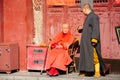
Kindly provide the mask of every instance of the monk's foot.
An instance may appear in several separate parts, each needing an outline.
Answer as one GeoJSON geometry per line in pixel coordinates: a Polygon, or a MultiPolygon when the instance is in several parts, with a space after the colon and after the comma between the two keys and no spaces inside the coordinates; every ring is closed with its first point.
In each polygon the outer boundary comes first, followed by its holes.
{"type": "Polygon", "coordinates": [[[99,72],[95,72],[94,78],[95,76],[95,78],[99,78],[100,77],[100,73],[99,72]]]}
{"type": "Polygon", "coordinates": [[[47,75],[52,76],[54,75],[50,73],[46,73],[48,74],[47,75]]]}
{"type": "Polygon", "coordinates": [[[79,74],[80,77],[85,77],[85,74],[79,74]]]}
{"type": "Polygon", "coordinates": [[[58,70],[56,68],[54,72],[53,75],[54,76],[58,76],[59,74],[58,70]]]}
{"type": "Polygon", "coordinates": [[[59,74],[53,74],[53,76],[59,76],[59,74]]]}

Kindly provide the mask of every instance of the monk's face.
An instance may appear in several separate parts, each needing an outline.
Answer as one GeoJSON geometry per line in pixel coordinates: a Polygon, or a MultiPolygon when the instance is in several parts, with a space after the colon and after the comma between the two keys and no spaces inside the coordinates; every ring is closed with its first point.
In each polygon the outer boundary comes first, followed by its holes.
{"type": "Polygon", "coordinates": [[[87,10],[84,6],[82,9],[82,10],[85,15],[87,15],[87,10]]]}
{"type": "Polygon", "coordinates": [[[68,33],[69,29],[69,25],[67,24],[63,24],[62,29],[63,34],[64,33],[68,33]]]}

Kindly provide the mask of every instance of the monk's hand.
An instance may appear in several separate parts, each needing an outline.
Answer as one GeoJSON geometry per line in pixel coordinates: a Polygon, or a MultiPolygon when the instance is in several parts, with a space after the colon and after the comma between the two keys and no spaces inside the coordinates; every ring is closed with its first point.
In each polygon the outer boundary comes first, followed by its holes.
{"type": "Polygon", "coordinates": [[[63,48],[63,46],[61,45],[56,45],[56,48],[63,48]]]}

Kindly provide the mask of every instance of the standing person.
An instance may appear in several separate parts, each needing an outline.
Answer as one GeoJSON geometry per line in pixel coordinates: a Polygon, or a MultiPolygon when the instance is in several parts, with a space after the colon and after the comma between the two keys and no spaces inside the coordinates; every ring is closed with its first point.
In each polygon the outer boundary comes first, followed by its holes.
{"type": "Polygon", "coordinates": [[[80,52],[79,67],[79,72],[80,76],[84,76],[87,74],[85,73],[91,72],[95,72],[94,77],[100,77],[100,69],[102,70],[106,69],[106,67],[102,59],[101,51],[100,38],[100,32],[99,21],[99,17],[95,14],[91,8],[90,4],[89,3],[85,3],[82,8],[83,13],[86,15],[86,18],[84,23],[83,26],[81,41],[80,46],[80,52]]]}
{"type": "Polygon", "coordinates": [[[66,71],[66,66],[70,64],[72,62],[72,58],[71,60],[69,53],[68,55],[68,49],[69,45],[73,42],[74,38],[74,37],[71,33],[69,27],[69,25],[65,23],[62,25],[62,32],[61,32],[56,36],[54,37],[50,43],[50,47],[52,48],[48,53],[48,55],[46,65],[46,70],[48,75],[53,76],[59,75],[59,70],[66,71]]]}

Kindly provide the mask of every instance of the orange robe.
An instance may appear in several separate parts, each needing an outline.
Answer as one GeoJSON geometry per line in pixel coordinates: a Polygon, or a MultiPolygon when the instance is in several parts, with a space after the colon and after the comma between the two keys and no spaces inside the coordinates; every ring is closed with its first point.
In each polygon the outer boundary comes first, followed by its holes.
{"type": "Polygon", "coordinates": [[[74,39],[73,35],[69,32],[66,34],[64,35],[62,32],[59,34],[54,38],[53,39],[50,44],[52,45],[55,44],[53,45],[60,43],[58,44],[62,44],[63,48],[59,48],[58,50],[58,48],[54,48],[49,51],[48,50],[48,54],[46,64],[46,68],[47,70],[51,68],[52,67],[65,71],[66,70],[66,66],[72,62],[72,60],[69,55],[68,52],[68,46],[72,43],[74,39]]]}

